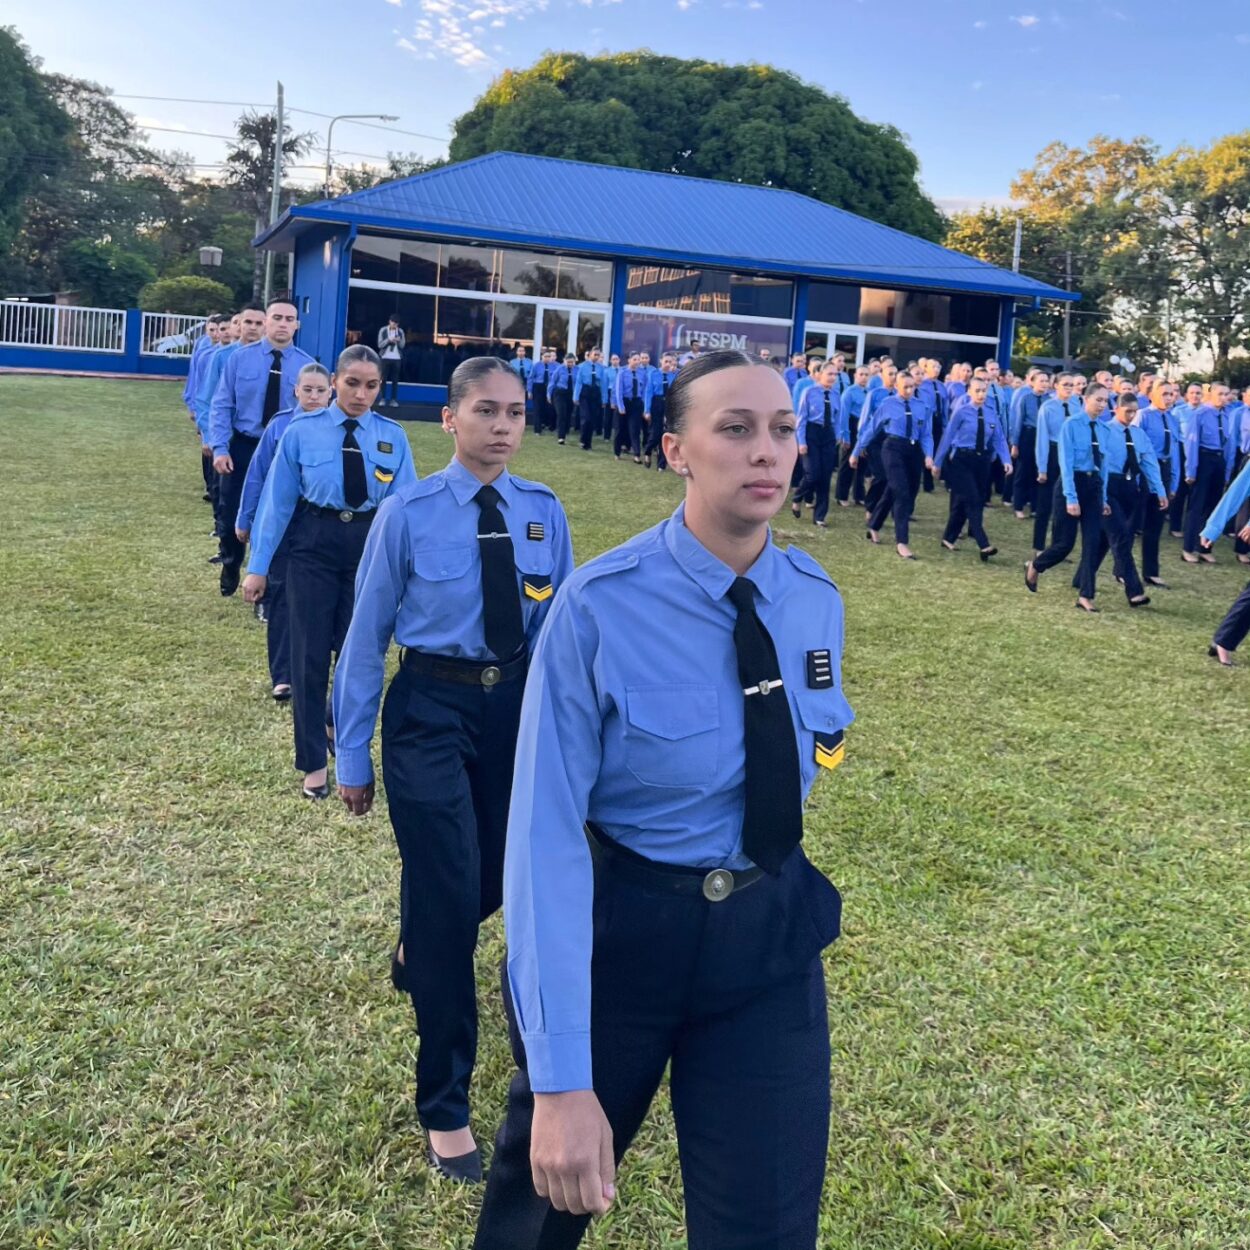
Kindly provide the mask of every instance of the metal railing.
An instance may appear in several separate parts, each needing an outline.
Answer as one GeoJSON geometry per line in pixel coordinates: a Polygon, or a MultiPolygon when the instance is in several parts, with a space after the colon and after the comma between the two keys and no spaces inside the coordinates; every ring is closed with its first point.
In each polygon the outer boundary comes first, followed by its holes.
{"type": "Polygon", "coordinates": [[[142,316],[140,354],[145,355],[174,356],[190,356],[196,341],[203,332],[205,318],[199,316],[144,312],[142,316]]]}
{"type": "Polygon", "coordinates": [[[0,345],[101,352],[121,354],[125,351],[125,310],[90,308],[37,303],[15,300],[0,300],[0,345]]]}

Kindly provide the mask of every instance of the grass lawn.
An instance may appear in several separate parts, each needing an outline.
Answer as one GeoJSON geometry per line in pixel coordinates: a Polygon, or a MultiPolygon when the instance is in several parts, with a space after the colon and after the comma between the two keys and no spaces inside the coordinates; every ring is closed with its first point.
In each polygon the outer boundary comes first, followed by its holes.
{"type": "MultiPolygon", "coordinates": [[[[820,1245],[838,1250],[1249,1247],[1250,1006],[1248,997],[1250,672],[1222,670],[1203,655],[1212,630],[1246,577],[1223,543],[1217,568],[1184,566],[1169,539],[1164,572],[1175,588],[1132,613],[1106,570],[1099,618],[1076,613],[1066,565],[1027,597],[1020,576],[1031,529],[996,507],[988,525],[1004,554],[992,566],[938,548],[940,495],[920,501],[913,565],[865,542],[859,513],[836,511],[827,533],[780,519],[778,538],[803,543],[831,570],[847,601],[846,689],[858,715],[844,767],[820,782],[807,811],[807,850],[845,894],[844,936],[827,952],[834,1110],[820,1245]]],[[[287,713],[269,700],[262,631],[240,602],[219,598],[194,437],[169,383],[0,378],[0,587],[0,1247],[127,1250],[470,1246],[478,1194],[430,1179],[411,1102],[412,1012],[387,981],[396,910],[397,856],[384,810],[362,821],[299,799],[287,713]]],[[[555,487],[566,505],[580,562],[658,520],[678,502],[679,481],[531,438],[516,468],[555,487]]],[[[667,1103],[662,1096],[624,1168],[617,1208],[584,1243],[607,1250],[683,1247],[681,1191],[667,1103]]],[[[503,944],[497,918],[481,943],[482,1048],[474,1101],[477,1134],[493,1139],[510,1073],[495,975],[503,944]]],[[[409,430],[419,470],[441,468],[450,443],[436,426],[409,430]]]]}

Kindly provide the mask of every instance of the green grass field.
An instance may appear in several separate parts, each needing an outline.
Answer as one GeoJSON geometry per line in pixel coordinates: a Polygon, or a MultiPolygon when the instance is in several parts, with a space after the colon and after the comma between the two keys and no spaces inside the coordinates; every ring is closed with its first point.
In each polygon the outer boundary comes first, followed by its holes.
{"type": "MultiPolygon", "coordinates": [[[[1204,655],[1211,631],[1245,578],[1224,544],[1217,568],[1183,566],[1171,541],[1155,608],[1130,613],[1107,570],[1099,618],[1076,613],[1065,568],[1027,597],[1020,576],[1031,529],[996,507],[989,530],[1004,552],[995,566],[938,548],[940,496],[921,500],[911,566],[864,541],[859,514],[836,511],[828,533],[779,521],[778,535],[816,553],[840,584],[847,607],[846,689],[858,715],[844,767],[820,782],[807,811],[807,849],[845,895],[844,935],[827,954],[835,1104],[820,1245],[841,1250],[1250,1247],[1250,1010],[1248,997],[1250,672],[1222,670],[1204,655]]],[[[241,603],[219,597],[193,435],[171,384],[0,378],[0,587],[0,1247],[127,1250],[470,1246],[478,1194],[431,1180],[411,1103],[412,1011],[388,986],[399,871],[384,810],[362,821],[298,798],[287,713],[269,700],[261,629],[241,603]]],[[[580,562],[663,517],[679,500],[678,480],[531,438],[516,468],[553,485],[566,504],[580,562]]],[[[585,1242],[602,1250],[682,1247],[681,1189],[664,1096],[623,1169],[618,1207],[585,1242]]],[[[497,918],[485,931],[478,964],[484,1017],[474,1125],[484,1143],[494,1138],[510,1073],[495,975],[503,944],[497,918]]],[[[450,443],[436,426],[409,430],[419,470],[441,468],[450,443]]]]}

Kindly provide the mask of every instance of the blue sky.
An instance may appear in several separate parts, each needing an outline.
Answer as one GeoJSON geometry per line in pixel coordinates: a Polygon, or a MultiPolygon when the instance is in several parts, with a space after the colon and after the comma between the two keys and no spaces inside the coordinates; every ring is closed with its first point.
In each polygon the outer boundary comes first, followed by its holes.
{"type": "MultiPolygon", "coordinates": [[[[151,131],[153,143],[190,152],[208,173],[224,152],[223,140],[185,133],[229,134],[238,104],[186,104],[143,96],[265,103],[281,77],[298,126],[324,135],[325,122],[313,113],[391,113],[399,117],[390,132],[346,122],[335,127],[336,161],[354,162],[396,150],[431,156],[444,152],[451,124],[502,67],[524,67],[549,48],[594,52],[648,47],[659,53],[772,63],[847,98],[858,115],[899,127],[920,157],[923,187],[947,208],[1006,197],[1013,174],[1052,139],[1080,144],[1096,133],[1150,136],[1164,145],[1199,144],[1247,125],[1250,76],[1250,0],[1193,0],[1181,10],[1160,0],[951,0],[931,1],[791,0],[299,0],[295,3],[178,6],[142,0],[107,6],[92,0],[7,0],[4,15],[49,69],[100,80],[144,122],[177,132],[151,131]]],[[[315,184],[323,152],[295,177],[315,184]]]]}

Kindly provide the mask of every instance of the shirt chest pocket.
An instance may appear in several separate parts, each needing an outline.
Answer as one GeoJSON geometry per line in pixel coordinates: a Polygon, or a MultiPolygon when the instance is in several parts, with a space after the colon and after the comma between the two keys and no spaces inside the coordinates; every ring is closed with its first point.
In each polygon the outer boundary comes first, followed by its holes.
{"type": "Polygon", "coordinates": [[[383,452],[374,447],[370,447],[365,453],[372,476],[378,483],[387,484],[393,481],[400,462],[400,456],[393,451],[383,452]]]}
{"type": "Polygon", "coordinates": [[[466,545],[421,550],[414,552],[411,558],[413,573],[423,581],[438,584],[435,591],[448,591],[454,588],[448,584],[468,577],[472,569],[474,548],[466,545]]]}
{"type": "Polygon", "coordinates": [[[806,788],[824,771],[830,771],[839,767],[843,759],[843,732],[852,720],[850,708],[837,685],[824,689],[801,688],[796,699],[800,729],[798,742],[801,774],[806,788]]]}
{"type": "Polygon", "coordinates": [[[715,774],[719,741],[719,711],[717,687],[685,684],[627,687],[625,703],[625,752],[627,769],[643,784],[659,787],[693,787],[706,784],[715,774]]]}
{"type": "Polygon", "coordinates": [[[338,450],[332,447],[313,445],[300,445],[298,456],[301,470],[319,469],[332,463],[339,454],[338,450]]]}
{"type": "Polygon", "coordinates": [[[534,541],[526,539],[515,547],[515,562],[518,574],[523,605],[535,608],[553,598],[552,572],[554,567],[554,553],[550,544],[546,540],[534,541]]]}

